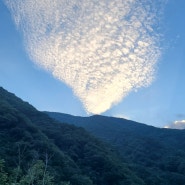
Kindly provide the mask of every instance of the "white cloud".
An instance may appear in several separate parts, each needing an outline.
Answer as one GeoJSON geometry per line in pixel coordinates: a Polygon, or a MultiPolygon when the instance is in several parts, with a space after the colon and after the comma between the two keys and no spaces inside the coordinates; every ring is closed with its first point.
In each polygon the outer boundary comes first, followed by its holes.
{"type": "Polygon", "coordinates": [[[160,56],[160,49],[158,46],[158,35],[154,33],[153,28],[157,20],[157,15],[162,1],[142,0],[113,0],[115,1],[103,0],[100,1],[94,0],[4,0],[11,12],[19,30],[23,33],[26,49],[31,59],[36,63],[49,71],[57,78],[64,82],[72,88],[76,96],[78,96],[83,103],[86,110],[92,113],[98,114],[107,110],[113,105],[119,102],[132,90],[150,85],[154,77],[155,66],[160,56]]]}
{"type": "Polygon", "coordinates": [[[165,128],[178,129],[185,129],[185,120],[181,120],[179,121],[175,121],[171,124],[164,127],[165,128]]]}

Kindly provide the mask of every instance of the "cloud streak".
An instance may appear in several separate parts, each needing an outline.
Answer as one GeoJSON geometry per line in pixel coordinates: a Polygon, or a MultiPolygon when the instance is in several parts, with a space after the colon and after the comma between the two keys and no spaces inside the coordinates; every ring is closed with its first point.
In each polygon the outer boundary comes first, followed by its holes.
{"type": "Polygon", "coordinates": [[[154,77],[155,66],[160,56],[161,51],[158,45],[158,36],[154,31],[160,11],[161,1],[143,0],[116,0],[112,1],[108,0],[38,0],[5,0],[4,2],[10,10],[15,21],[16,25],[23,35],[27,52],[30,57],[34,62],[50,72],[57,78],[64,82],[73,89],[75,95],[79,97],[87,111],[95,114],[99,114],[107,110],[113,105],[119,102],[130,92],[136,89],[150,85],[154,77]]]}

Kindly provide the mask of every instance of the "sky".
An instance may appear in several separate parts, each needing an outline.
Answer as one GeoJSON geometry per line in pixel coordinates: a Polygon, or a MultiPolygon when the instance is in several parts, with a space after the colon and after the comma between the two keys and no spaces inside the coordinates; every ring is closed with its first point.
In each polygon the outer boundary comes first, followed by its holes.
{"type": "Polygon", "coordinates": [[[34,0],[0,0],[0,86],[15,94],[24,100],[35,106],[38,110],[60,112],[80,116],[89,116],[95,114],[125,118],[157,127],[176,128],[184,128],[185,122],[185,72],[185,20],[185,0],[158,0],[154,2],[150,0],[117,0],[113,1],[107,0],[98,1],[94,0],[79,1],[75,0],[43,0],[38,2],[34,0]]]}

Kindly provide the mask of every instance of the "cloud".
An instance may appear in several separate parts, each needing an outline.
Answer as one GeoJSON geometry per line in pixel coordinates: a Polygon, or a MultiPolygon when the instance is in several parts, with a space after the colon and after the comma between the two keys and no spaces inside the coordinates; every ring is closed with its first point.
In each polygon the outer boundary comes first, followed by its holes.
{"type": "Polygon", "coordinates": [[[147,86],[151,84],[154,78],[155,66],[160,56],[161,52],[158,41],[159,37],[154,31],[155,26],[158,21],[162,1],[144,0],[116,0],[112,1],[108,0],[35,0],[3,0],[10,10],[17,27],[23,35],[26,49],[30,58],[38,65],[51,72],[53,76],[65,83],[73,89],[75,95],[79,97],[87,111],[91,113],[99,114],[109,109],[113,105],[118,103],[130,92],[139,88],[147,86]]]}
{"type": "Polygon", "coordinates": [[[175,121],[171,124],[164,127],[165,128],[178,129],[185,129],[185,120],[181,120],[179,121],[175,121]]]}
{"type": "Polygon", "coordinates": [[[181,119],[185,117],[185,115],[181,113],[179,113],[175,116],[180,119],[181,119]]]}

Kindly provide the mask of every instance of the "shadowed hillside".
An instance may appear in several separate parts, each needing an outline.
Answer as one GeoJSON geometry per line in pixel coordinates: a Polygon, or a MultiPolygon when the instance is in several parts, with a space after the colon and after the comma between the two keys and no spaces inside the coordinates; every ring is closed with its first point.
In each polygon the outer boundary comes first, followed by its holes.
{"type": "Polygon", "coordinates": [[[0,88],[0,185],[7,185],[13,184],[20,185],[28,185],[32,184],[37,185],[105,185],[133,185],[144,184],[142,180],[139,178],[120,160],[118,155],[109,146],[104,144],[83,129],[71,125],[58,123],[45,114],[36,110],[34,107],[18,98],[15,95],[8,92],[2,88],[0,88]]]}
{"type": "Polygon", "coordinates": [[[130,166],[145,183],[147,185],[185,185],[185,130],[181,130],[165,129],[157,128],[125,119],[109,117],[95,115],[90,117],[78,117],[60,113],[55,113],[47,112],[48,115],[57,120],[63,122],[69,123],[84,128],[91,133],[102,140],[110,144],[119,151],[123,158],[126,159],[130,166]]]}

